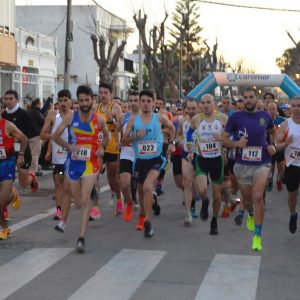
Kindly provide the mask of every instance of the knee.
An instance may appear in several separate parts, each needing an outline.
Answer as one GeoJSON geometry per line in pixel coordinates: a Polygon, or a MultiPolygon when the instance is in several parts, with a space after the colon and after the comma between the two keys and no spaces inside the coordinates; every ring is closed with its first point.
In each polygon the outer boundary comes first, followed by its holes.
{"type": "Polygon", "coordinates": [[[143,194],[146,195],[148,194],[152,194],[152,187],[150,185],[146,184],[143,186],[143,194]]]}

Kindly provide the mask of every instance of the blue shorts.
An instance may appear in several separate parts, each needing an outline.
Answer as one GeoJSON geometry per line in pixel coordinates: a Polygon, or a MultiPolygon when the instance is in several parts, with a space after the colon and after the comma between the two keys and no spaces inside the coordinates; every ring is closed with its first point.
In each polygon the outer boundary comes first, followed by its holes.
{"type": "Polygon", "coordinates": [[[91,161],[73,160],[69,158],[68,157],[65,163],[65,173],[67,177],[71,180],[79,180],[83,177],[86,177],[91,175],[98,174],[100,170],[100,162],[98,161],[91,161]]]}
{"type": "Polygon", "coordinates": [[[16,156],[12,156],[4,160],[0,160],[0,183],[1,181],[10,180],[14,180],[15,178],[16,156]]]}

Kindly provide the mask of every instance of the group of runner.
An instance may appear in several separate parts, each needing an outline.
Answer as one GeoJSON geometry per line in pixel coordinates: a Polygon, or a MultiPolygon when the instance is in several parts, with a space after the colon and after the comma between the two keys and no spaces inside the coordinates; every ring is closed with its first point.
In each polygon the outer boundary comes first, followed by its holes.
{"type": "MultiPolygon", "coordinates": [[[[226,202],[222,216],[228,216],[228,210],[234,210],[237,204],[232,198],[239,189],[241,193],[239,211],[234,223],[241,225],[247,210],[247,229],[254,233],[251,248],[256,251],[262,251],[261,233],[263,222],[266,189],[273,180],[275,162],[278,162],[278,182],[285,182],[288,192],[288,202],[291,214],[289,228],[292,233],[296,232],[298,215],[296,209],[300,178],[300,96],[290,99],[291,117],[279,121],[277,107],[273,100],[264,104],[264,109],[257,109],[258,99],[255,89],[246,88],[243,93],[243,100],[238,102],[234,110],[229,97],[223,97],[223,109],[218,111],[214,96],[209,94],[203,95],[199,103],[192,99],[187,99],[182,108],[183,116],[171,116],[164,108],[164,99],[155,99],[154,93],[148,90],[130,93],[128,97],[128,110],[123,112],[117,101],[113,101],[112,88],[109,84],[103,83],[99,86],[99,103],[95,103],[92,90],[87,86],[79,86],[77,90],[78,110],[72,110],[71,94],[67,89],[58,92],[58,111],[49,111],[41,132],[41,140],[50,141],[46,157],[52,157],[56,207],[54,219],[59,220],[55,228],[59,232],[65,231],[72,200],[81,211],[79,236],[76,246],[77,253],[85,252],[85,238],[88,222],[101,218],[99,203],[101,173],[105,172],[112,194],[111,203],[116,217],[123,216],[125,222],[132,222],[134,209],[139,203],[139,214],[136,229],[143,232],[146,238],[153,237],[152,213],[159,215],[160,211],[156,196],[163,193],[163,181],[165,172],[171,160],[173,164],[173,173],[176,186],[182,190],[185,213],[183,221],[185,226],[191,226],[194,218],[198,217],[194,203],[201,198],[200,218],[205,221],[209,216],[210,200],[208,194],[208,187],[211,181],[212,191],[212,215],[210,223],[210,235],[219,234],[218,223],[222,199],[226,202]]],[[[19,181],[22,187],[30,186],[34,192],[37,188],[36,177],[25,169],[31,157],[28,148],[28,137],[24,131],[25,122],[17,123],[14,114],[18,111],[19,119],[23,118],[18,103],[18,95],[14,90],[8,90],[4,98],[6,109],[0,117],[0,224],[2,228],[0,239],[5,239],[11,234],[4,216],[5,208],[12,201],[14,209],[20,207],[20,198],[13,187],[16,165],[19,173],[19,181]]]]}

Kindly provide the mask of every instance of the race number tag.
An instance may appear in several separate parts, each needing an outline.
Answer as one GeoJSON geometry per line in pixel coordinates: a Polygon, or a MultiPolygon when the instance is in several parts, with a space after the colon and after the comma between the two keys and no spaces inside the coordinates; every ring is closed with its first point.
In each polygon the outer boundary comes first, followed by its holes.
{"type": "Polygon", "coordinates": [[[65,148],[61,146],[58,146],[57,148],[56,155],[59,157],[63,157],[67,155],[68,150],[65,148]]]}
{"type": "Polygon", "coordinates": [[[157,153],[157,143],[155,141],[151,141],[147,142],[143,141],[145,142],[139,142],[138,145],[138,151],[139,155],[153,155],[157,153]]]}
{"type": "Polygon", "coordinates": [[[91,155],[91,146],[87,145],[84,145],[79,148],[79,149],[72,153],[72,159],[75,160],[79,160],[86,161],[90,159],[91,155]]]}
{"type": "Polygon", "coordinates": [[[20,150],[21,144],[18,142],[14,142],[14,148],[15,152],[19,152],[20,150]]]}
{"type": "Polygon", "coordinates": [[[221,145],[219,141],[212,141],[210,142],[200,142],[200,150],[203,157],[206,157],[217,156],[221,155],[221,145]]]}
{"type": "Polygon", "coordinates": [[[300,148],[294,147],[290,147],[290,158],[294,160],[300,160],[300,148]]]}
{"type": "Polygon", "coordinates": [[[242,153],[242,160],[246,161],[250,161],[257,162],[262,160],[262,147],[244,147],[242,153]]]}
{"type": "Polygon", "coordinates": [[[4,146],[0,146],[0,159],[6,159],[7,157],[6,152],[4,146]]]}

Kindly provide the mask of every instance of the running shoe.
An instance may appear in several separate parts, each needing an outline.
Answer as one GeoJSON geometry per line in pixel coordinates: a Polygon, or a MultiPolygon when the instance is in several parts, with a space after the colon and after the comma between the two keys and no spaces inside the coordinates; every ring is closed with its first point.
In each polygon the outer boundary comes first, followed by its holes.
{"type": "Polygon", "coordinates": [[[216,218],[212,218],[210,225],[210,235],[218,235],[218,229],[217,220],[216,218]]]}
{"type": "Polygon", "coordinates": [[[134,209],[135,211],[139,209],[139,207],[140,207],[138,202],[135,200],[134,203],[134,209]]]}
{"type": "Polygon", "coordinates": [[[198,218],[199,217],[196,211],[196,209],[197,208],[193,207],[192,206],[191,211],[192,218],[198,218]]]}
{"type": "Polygon", "coordinates": [[[184,225],[187,226],[187,227],[192,225],[193,219],[192,215],[190,211],[187,211],[184,219],[184,225]]]}
{"type": "Polygon", "coordinates": [[[159,216],[161,212],[161,209],[159,204],[158,203],[157,195],[156,192],[153,192],[153,201],[154,199],[152,207],[153,213],[155,216],[159,216]]]}
{"type": "Polygon", "coordinates": [[[228,218],[229,217],[231,213],[231,209],[227,206],[224,206],[223,213],[222,211],[221,217],[224,218],[228,218]]]}
{"type": "Polygon", "coordinates": [[[164,192],[163,185],[161,183],[157,183],[156,186],[155,193],[156,191],[157,196],[159,196],[163,194],[164,194],[164,192]]]}
{"type": "Polygon", "coordinates": [[[117,217],[121,215],[122,215],[123,211],[123,204],[122,200],[117,200],[116,203],[115,212],[115,216],[117,217]]]}
{"type": "Polygon", "coordinates": [[[13,188],[12,191],[12,205],[13,209],[17,210],[18,209],[20,208],[21,204],[20,198],[15,188],[13,188]]]}
{"type": "Polygon", "coordinates": [[[81,254],[85,252],[85,239],[83,237],[79,237],[81,238],[78,238],[76,246],[76,252],[81,254]]]}
{"type": "Polygon", "coordinates": [[[60,220],[62,221],[58,221],[60,222],[56,225],[54,229],[59,232],[60,232],[64,233],[66,225],[64,221],[60,220]]]}
{"type": "Polygon", "coordinates": [[[235,223],[235,225],[240,226],[241,226],[243,221],[243,217],[241,215],[237,215],[234,219],[235,223]]]}
{"type": "Polygon", "coordinates": [[[112,207],[116,206],[115,205],[116,199],[116,195],[113,191],[111,194],[111,198],[109,202],[109,205],[112,207]]]}
{"type": "Polygon", "coordinates": [[[99,207],[95,206],[91,208],[89,215],[89,221],[94,221],[101,218],[101,213],[99,207]]]}
{"type": "Polygon", "coordinates": [[[258,252],[262,251],[262,245],[261,236],[255,235],[253,236],[252,245],[252,250],[256,251],[260,251],[258,252]]]}
{"type": "Polygon", "coordinates": [[[294,213],[296,214],[291,214],[289,224],[289,229],[292,234],[296,232],[297,228],[297,223],[298,213],[294,213]]]}
{"type": "Polygon", "coordinates": [[[4,218],[6,222],[9,222],[10,221],[10,217],[8,211],[7,206],[6,206],[2,208],[4,218]]]}
{"type": "Polygon", "coordinates": [[[247,227],[250,232],[253,232],[255,229],[255,224],[253,215],[252,218],[249,214],[247,220],[247,227]]]}
{"type": "Polygon", "coordinates": [[[55,214],[53,218],[53,220],[60,220],[62,216],[62,212],[60,208],[57,208],[55,214]]]}
{"type": "Polygon", "coordinates": [[[36,192],[38,188],[38,184],[36,175],[34,171],[29,171],[29,175],[32,177],[32,181],[30,187],[31,185],[31,190],[32,192],[36,192]]]}
{"type": "Polygon", "coordinates": [[[208,214],[209,216],[208,212],[209,200],[208,198],[204,198],[206,199],[202,200],[202,206],[200,212],[200,218],[205,221],[208,219],[208,214]]]}
{"type": "Polygon", "coordinates": [[[146,222],[145,220],[144,227],[144,237],[147,238],[151,238],[154,234],[154,233],[151,222],[147,220],[146,222]]]}
{"type": "Polygon", "coordinates": [[[138,221],[138,223],[136,225],[136,230],[141,231],[144,229],[145,216],[140,215],[138,221]]]}
{"type": "Polygon", "coordinates": [[[273,190],[273,179],[271,178],[268,179],[267,191],[270,192],[273,190]]]}
{"type": "Polygon", "coordinates": [[[0,240],[5,240],[9,237],[10,233],[10,229],[8,228],[3,228],[0,232],[0,240]]]}
{"type": "Polygon", "coordinates": [[[276,183],[277,188],[277,192],[278,190],[279,192],[282,191],[283,187],[282,182],[283,181],[277,180],[277,185],[276,183]]]}
{"type": "Polygon", "coordinates": [[[126,206],[124,213],[123,218],[125,222],[130,222],[132,220],[133,216],[133,202],[131,201],[127,203],[126,206]]]}

